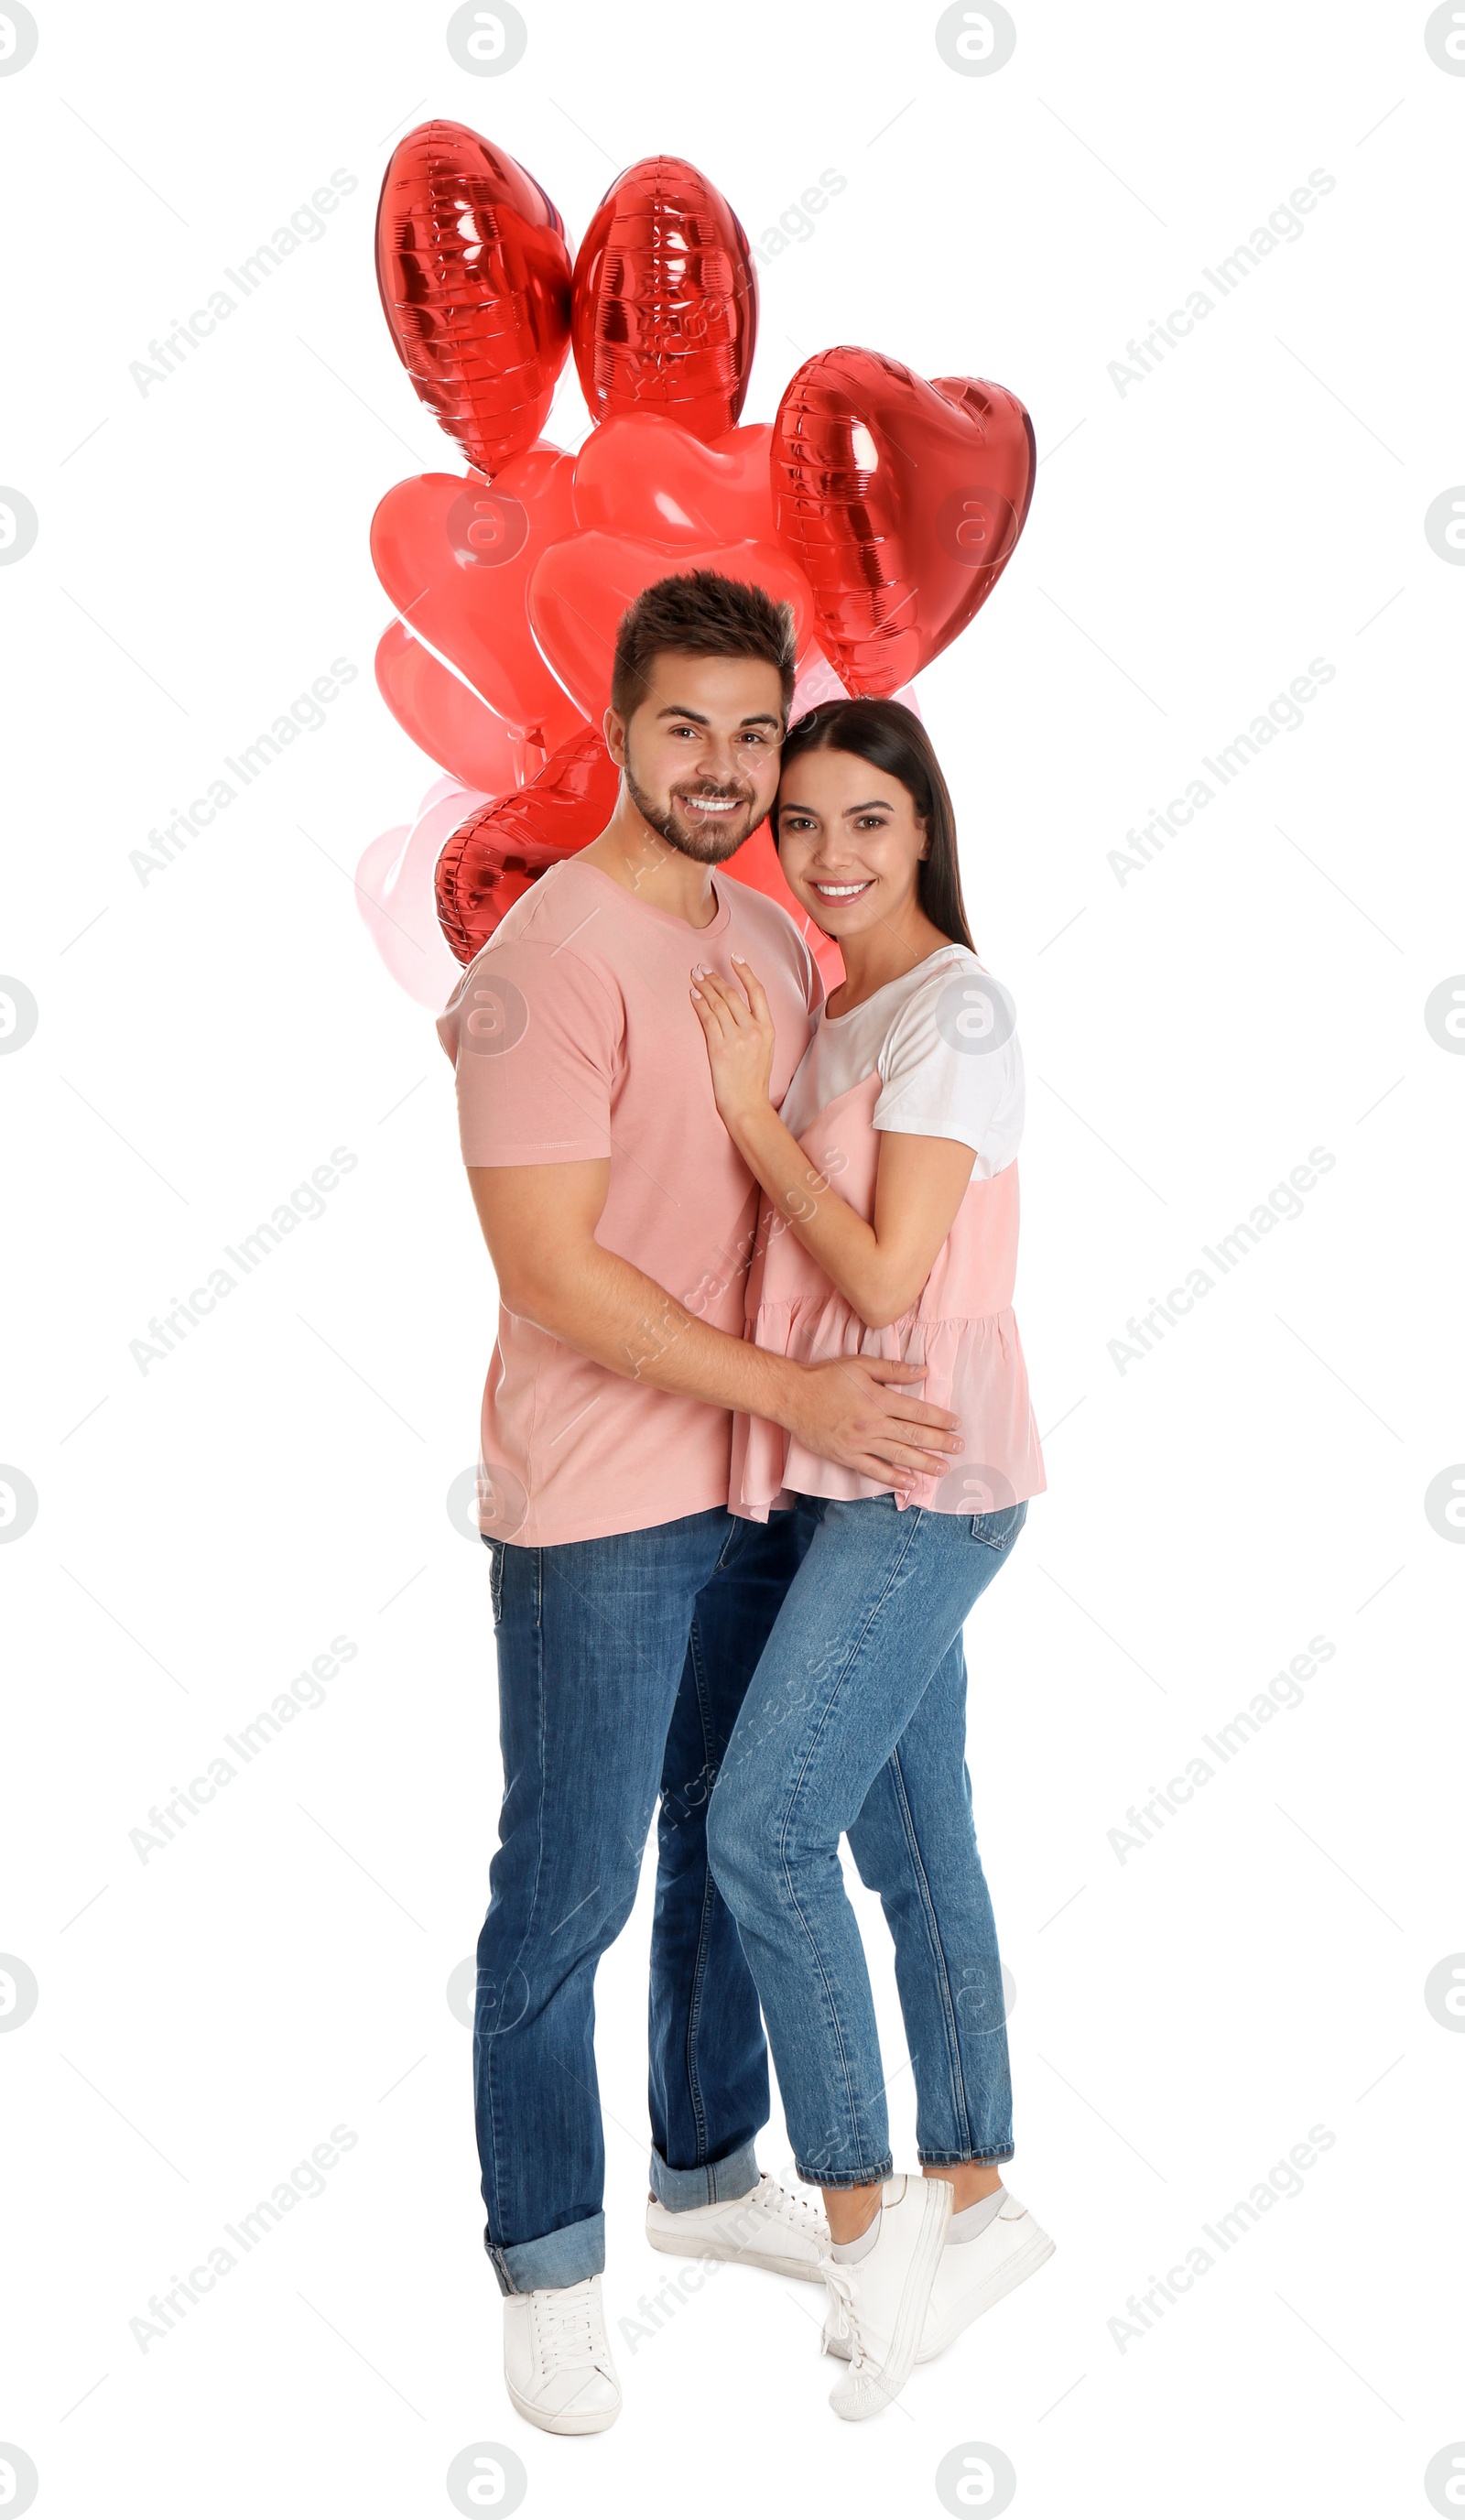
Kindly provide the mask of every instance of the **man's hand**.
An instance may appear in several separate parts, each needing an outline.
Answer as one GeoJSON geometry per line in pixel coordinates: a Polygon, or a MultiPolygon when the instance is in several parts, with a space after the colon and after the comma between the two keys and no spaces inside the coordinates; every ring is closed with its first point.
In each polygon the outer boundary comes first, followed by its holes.
{"type": "Polygon", "coordinates": [[[802,1365],[714,1328],[692,1314],[666,1289],[595,1239],[607,1192],[609,1162],[590,1160],[529,1167],[468,1168],[468,1179],[507,1307],[623,1377],[780,1423],[814,1454],[902,1492],[919,1475],[941,1475],[961,1448],[953,1414],[909,1396],[903,1386],[923,1379],[925,1368],[875,1357],[841,1358],[814,1366],[802,1365]]]}
{"type": "Polygon", "coordinates": [[[915,1477],[943,1475],[962,1447],[956,1416],[910,1396],[902,1386],[924,1377],[924,1368],[877,1358],[851,1357],[796,1369],[799,1376],[779,1413],[780,1421],[808,1451],[866,1477],[905,1491],[915,1477]]]}

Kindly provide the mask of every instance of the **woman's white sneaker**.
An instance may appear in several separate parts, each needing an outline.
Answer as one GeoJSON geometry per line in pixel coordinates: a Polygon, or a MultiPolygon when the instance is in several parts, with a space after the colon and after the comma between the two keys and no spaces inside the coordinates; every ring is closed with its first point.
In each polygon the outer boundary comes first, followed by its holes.
{"type": "Polygon", "coordinates": [[[621,2392],[605,2332],[599,2273],[573,2285],[507,2295],[504,2299],[504,2358],[506,2384],[514,2408],[528,2421],[549,2433],[579,2436],[607,2429],[621,2409],[621,2392]]]}
{"type": "Polygon", "coordinates": [[[933,2287],[917,2360],[925,2363],[941,2354],[969,2323],[1021,2283],[1054,2253],[1055,2242],[1036,2222],[1026,2207],[1008,2192],[993,2222],[971,2241],[945,2246],[933,2287]]]}
{"type": "Polygon", "coordinates": [[[815,2203],[795,2194],[765,2175],[747,2196],[726,2204],[703,2206],[673,2213],[653,2198],[647,2205],[645,2228],[648,2245],[663,2252],[741,2264],[814,2282],[822,2280],[829,2234],[824,2215],[815,2203]]]}
{"type": "MultiPolygon", "coordinates": [[[[1055,2245],[1018,2199],[1005,2193],[996,2219],[972,2240],[960,2244],[946,2241],[931,2291],[917,2361],[925,2364],[944,2352],[966,2326],[1024,2280],[1053,2254],[1055,2245]]],[[[825,2352],[847,2357],[848,2341],[836,2332],[832,2318],[825,2327],[825,2352]]],[[[947,2185],[947,2182],[930,2181],[926,2184],[947,2185]]]]}
{"type": "Polygon", "coordinates": [[[916,2360],[932,2286],[939,2269],[952,2209],[951,2182],[899,2176],[884,2183],[878,2235],[868,2252],[853,2263],[826,2258],[822,2269],[831,2306],[824,2347],[849,2359],[851,2369],[830,2394],[830,2408],[847,2421],[864,2420],[880,2412],[902,2389],[916,2360]]]}

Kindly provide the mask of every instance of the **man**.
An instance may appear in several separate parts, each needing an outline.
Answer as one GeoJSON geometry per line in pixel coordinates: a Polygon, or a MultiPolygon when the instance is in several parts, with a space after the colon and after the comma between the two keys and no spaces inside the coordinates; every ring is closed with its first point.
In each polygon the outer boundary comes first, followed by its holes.
{"type": "Polygon", "coordinates": [[[742,1342],[743,1285],[757,1219],[757,1190],[718,1117],[689,985],[702,965],[731,979],[735,954],[763,975],[776,1020],[779,1098],[805,1049],[821,986],[806,946],[781,909],[717,873],[772,805],[793,682],[792,620],[758,588],[698,570],[652,585],[621,620],[605,737],[622,784],[610,825],[592,846],[539,878],[466,970],[437,1027],[456,1069],[463,1155],[501,1294],[499,1332],[483,1401],[480,1524],[491,1553],[505,1792],[479,1956],[473,2056],[487,2248],[505,2297],[505,2376],[517,2410],[550,2432],[603,2430],[621,2404],[601,2305],[603,2147],[594,2054],[594,1971],[632,1910],[653,1807],[661,1796],[650,1998],[651,2244],[819,2279],[822,2219],[758,2172],[753,2141],[769,2111],[767,2060],[754,1986],[705,1861],[705,1803],[742,1696],[797,1563],[791,1513],[756,1525],[727,1513],[731,1412],[744,1409],[789,1427],[821,1457],[871,1473],[949,1466],[954,1418],[902,1392],[919,1370],[858,1358],[806,1369],[742,1342]]]}

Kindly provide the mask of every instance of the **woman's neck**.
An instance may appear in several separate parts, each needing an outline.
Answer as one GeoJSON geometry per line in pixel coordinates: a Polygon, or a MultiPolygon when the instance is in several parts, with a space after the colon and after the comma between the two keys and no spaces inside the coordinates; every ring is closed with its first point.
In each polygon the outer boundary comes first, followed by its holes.
{"type": "Polygon", "coordinates": [[[840,943],[847,977],[827,1002],[829,1012],[837,1016],[853,1011],[881,988],[900,977],[952,942],[913,902],[905,919],[885,921],[840,943]]]}

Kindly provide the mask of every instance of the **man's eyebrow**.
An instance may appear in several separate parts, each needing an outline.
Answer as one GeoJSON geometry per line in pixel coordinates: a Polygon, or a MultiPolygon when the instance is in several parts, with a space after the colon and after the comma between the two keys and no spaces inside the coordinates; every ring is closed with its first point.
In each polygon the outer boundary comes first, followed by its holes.
{"type": "MultiPolygon", "coordinates": [[[[707,716],[691,708],[671,704],[658,711],[658,719],[675,718],[704,726],[711,725],[707,716]]],[[[738,722],[740,726],[766,725],[780,728],[783,721],[774,712],[761,712],[747,714],[738,722]]]]}

